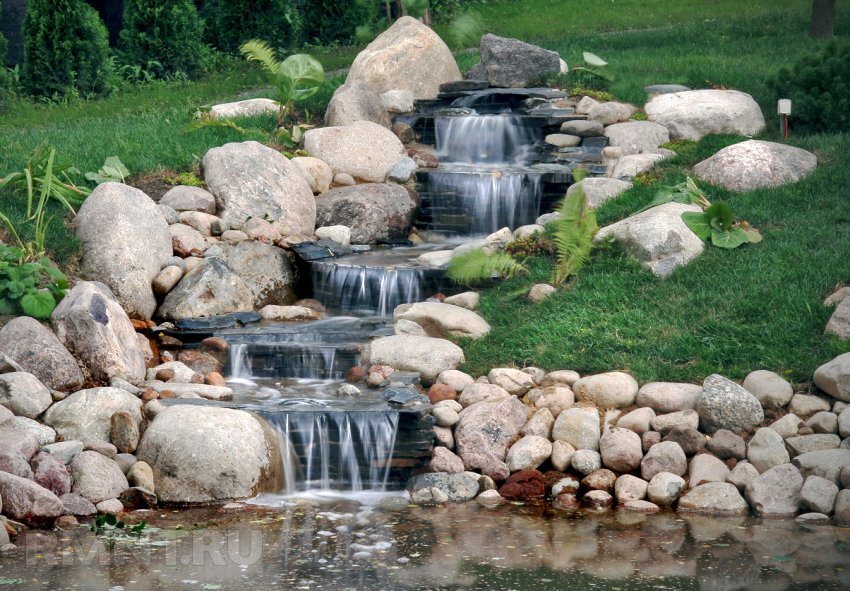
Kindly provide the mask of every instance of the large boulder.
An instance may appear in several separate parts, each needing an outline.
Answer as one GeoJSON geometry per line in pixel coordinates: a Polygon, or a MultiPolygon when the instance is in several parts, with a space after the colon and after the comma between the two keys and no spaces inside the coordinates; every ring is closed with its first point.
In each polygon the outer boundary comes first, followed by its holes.
{"type": "MultiPolygon", "coordinates": [[[[56,495],[32,481],[15,475],[0,471],[0,496],[3,514],[16,520],[39,524],[51,521],[64,513],[64,506],[56,495]]],[[[2,521],[0,527],[3,527],[2,521]]]]}
{"type": "Polygon", "coordinates": [[[43,413],[53,402],[50,392],[34,375],[26,372],[11,372],[0,375],[0,404],[19,416],[34,419],[43,413]]]}
{"type": "Polygon", "coordinates": [[[353,79],[337,88],[326,110],[324,120],[326,126],[343,126],[359,121],[370,121],[390,129],[392,126],[388,111],[383,105],[380,95],[368,86],[353,79]]]}
{"type": "Polygon", "coordinates": [[[71,473],[73,477],[73,493],[83,497],[95,504],[106,500],[118,498],[129,486],[127,479],[117,463],[95,451],[83,451],[76,456],[70,465],[71,473]]]}
{"type": "Polygon", "coordinates": [[[764,129],[765,121],[760,108],[750,95],[735,90],[717,90],[705,89],[663,94],[652,98],[644,108],[650,121],[661,124],[669,130],[671,138],[675,140],[681,139],[700,140],[704,135],[724,133],[752,136],[764,129]]]}
{"type": "Polygon", "coordinates": [[[289,160],[279,152],[254,141],[231,143],[209,150],[204,157],[202,162],[204,177],[208,190],[215,196],[219,217],[230,226],[240,226],[250,218],[265,219],[273,223],[283,235],[311,235],[315,227],[315,200],[309,186],[301,174],[289,160]]]}
{"type": "Polygon", "coordinates": [[[694,175],[700,179],[732,191],[750,191],[755,189],[775,187],[796,182],[813,171],[817,165],[817,157],[808,151],[789,145],[759,140],[748,140],[725,148],[694,166],[694,175]]]}
{"type": "Polygon", "coordinates": [[[254,310],[254,291],[219,258],[209,258],[204,260],[188,273],[166,297],[158,311],[158,315],[166,320],[220,315],[254,310]]]}
{"type": "Polygon", "coordinates": [[[75,220],[76,234],[82,244],[82,271],[87,278],[105,283],[129,315],[137,318],[150,319],[157,307],[151,284],[163,265],[172,255],[171,239],[165,217],[150,198],[141,191],[122,183],[108,182],[97,186],[80,208],[75,220]]]}
{"type": "Polygon", "coordinates": [[[504,480],[509,474],[509,469],[505,461],[509,447],[520,437],[521,430],[527,419],[527,409],[517,398],[511,397],[497,400],[478,402],[466,408],[459,413],[460,419],[455,428],[455,439],[457,452],[467,470],[476,470],[497,480],[504,480]]]}
{"type": "Polygon", "coordinates": [[[357,244],[372,244],[379,241],[406,237],[417,205],[410,193],[405,187],[394,184],[368,183],[333,189],[324,193],[317,198],[317,225],[322,226],[344,225],[351,229],[350,242],[357,244]]]}
{"type": "Polygon", "coordinates": [[[599,410],[594,407],[573,407],[563,410],[558,416],[552,429],[552,438],[557,441],[562,441],[571,445],[576,449],[598,450],[601,435],[599,410]]]}
{"type": "Polygon", "coordinates": [[[137,451],[137,460],[146,462],[152,467],[157,497],[163,501],[177,503],[199,503],[250,497],[260,489],[268,472],[277,468],[273,462],[280,450],[275,450],[260,422],[247,412],[232,409],[189,405],[169,406],[161,411],[147,428],[137,451]]]}
{"type": "Polygon", "coordinates": [[[667,128],[662,125],[648,121],[630,121],[628,122],[612,124],[605,128],[604,135],[609,138],[609,146],[619,147],[624,155],[628,155],[644,153],[656,153],[661,145],[671,140],[667,128]]]}
{"type": "Polygon", "coordinates": [[[586,178],[569,186],[567,193],[568,197],[577,191],[581,190],[585,193],[587,207],[596,208],[605,202],[619,195],[632,187],[632,183],[630,182],[604,177],[597,177],[593,178],[586,178]]]}
{"type": "Polygon", "coordinates": [[[705,431],[710,434],[720,429],[724,429],[735,432],[750,432],[764,421],[764,412],[758,400],[743,387],[728,379],[717,374],[713,374],[705,379],[703,383],[703,395],[698,401],[696,409],[705,431]]]}
{"type": "Polygon", "coordinates": [[[842,469],[850,464],[850,450],[844,449],[824,449],[810,452],[798,455],[792,459],[792,464],[797,467],[804,478],[813,475],[819,476],[840,485],[840,477],[842,469]]]}
{"type": "Polygon", "coordinates": [[[824,334],[832,334],[843,340],[850,340],[850,297],[848,297],[838,304],[826,325],[824,330],[824,334]]]}
{"type": "Polygon", "coordinates": [[[801,492],[804,480],[797,468],[789,463],[775,466],[764,472],[747,484],[746,489],[746,496],[755,514],[764,517],[793,517],[798,511],[801,500],[801,492]]]}
{"type": "Polygon", "coordinates": [[[641,439],[638,434],[630,430],[622,428],[614,428],[602,435],[599,443],[601,458],[604,466],[617,472],[626,473],[631,472],[640,467],[643,456],[641,439]]]}
{"type": "Polygon", "coordinates": [[[129,413],[138,425],[142,424],[142,416],[141,412],[142,404],[141,400],[129,392],[118,388],[104,387],[78,391],[52,406],[45,415],[44,422],[56,430],[66,441],[75,440],[88,444],[110,442],[110,423],[113,414],[122,411],[129,413]]]}
{"type": "Polygon", "coordinates": [[[99,282],[80,282],[65,296],[52,313],[51,320],[56,336],[87,370],[96,382],[107,383],[115,377],[134,382],[143,380],[145,376],[145,357],[131,321],[108,287],[99,282]]]}
{"type": "Polygon", "coordinates": [[[25,370],[33,375],[49,388],[62,391],[73,390],[82,386],[84,379],[83,373],[72,355],[50,330],[33,318],[22,316],[10,320],[0,331],[0,350],[11,358],[25,370]]]}
{"type": "Polygon", "coordinates": [[[456,369],[464,360],[464,355],[462,349],[450,341],[431,337],[404,335],[394,335],[379,338],[371,342],[370,349],[370,363],[377,365],[386,365],[396,370],[419,372],[425,382],[433,382],[441,372],[452,369],[456,369]]]}
{"type": "Polygon", "coordinates": [[[850,402],[850,353],[844,353],[817,368],[814,373],[814,382],[823,391],[837,399],[846,402],[850,402]]]}
{"type": "Polygon", "coordinates": [[[464,337],[476,339],[481,337],[490,332],[490,325],[476,313],[470,310],[449,304],[434,302],[421,302],[412,304],[404,304],[396,308],[394,312],[394,321],[405,320],[411,321],[421,326],[429,336],[442,338],[449,337],[464,337]]]}
{"type": "Polygon", "coordinates": [[[438,95],[440,84],[459,80],[463,77],[450,50],[432,29],[412,17],[405,16],[399,19],[358,54],[349,71],[347,82],[360,82],[368,86],[379,95],[390,90],[409,90],[416,99],[433,99],[438,95]]]}
{"type": "Polygon", "coordinates": [[[603,228],[596,235],[593,241],[598,242],[611,238],[622,245],[633,256],[642,262],[643,266],[659,277],[669,276],[675,269],[688,263],[702,253],[705,247],[704,242],[686,226],[680,215],[685,212],[698,212],[703,211],[697,206],[672,202],[654,207],[603,228]]]}
{"type": "Polygon", "coordinates": [[[735,486],[729,483],[711,482],[699,486],[691,490],[679,500],[678,508],[679,512],[688,512],[722,516],[731,516],[746,515],[749,507],[735,486]]]}
{"type": "Polygon", "coordinates": [[[747,458],[752,465],[760,472],[764,472],[771,468],[779,465],[786,464],[791,460],[782,437],[778,432],[768,426],[757,430],[748,443],[747,452],[747,458]]]}
{"type": "Polygon", "coordinates": [[[335,175],[339,173],[346,173],[362,181],[379,183],[384,182],[392,166],[406,155],[405,147],[393,132],[371,121],[361,121],[343,126],[319,128],[307,131],[304,136],[304,147],[309,153],[327,163],[335,175]]]}
{"type": "Polygon", "coordinates": [[[662,382],[650,382],[641,387],[636,398],[636,404],[641,407],[648,407],[660,414],[676,412],[695,409],[698,400],[703,392],[702,386],[688,383],[662,382]]]}
{"type": "Polygon", "coordinates": [[[511,38],[505,38],[490,34],[486,34],[481,38],[480,47],[481,61],[480,65],[482,77],[489,82],[491,86],[523,88],[539,80],[546,75],[557,74],[560,70],[560,57],[557,53],[511,38]]]}
{"type": "Polygon", "coordinates": [[[296,280],[296,271],[289,254],[280,248],[257,241],[245,241],[232,245],[222,244],[222,258],[225,263],[252,291],[254,298],[254,308],[259,310],[267,305],[283,305],[293,303],[297,298],[294,291],[296,280]]]}

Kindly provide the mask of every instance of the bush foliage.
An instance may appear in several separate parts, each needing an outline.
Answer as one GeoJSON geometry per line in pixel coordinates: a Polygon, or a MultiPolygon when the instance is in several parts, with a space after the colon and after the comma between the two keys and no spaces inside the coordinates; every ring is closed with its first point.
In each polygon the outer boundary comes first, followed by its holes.
{"type": "Polygon", "coordinates": [[[89,95],[101,93],[107,89],[108,65],[108,33],[97,12],[81,0],[29,0],[24,25],[24,60],[22,76],[26,91],[32,95],[52,97],[61,97],[71,94],[89,95]]]}
{"type": "Polygon", "coordinates": [[[370,18],[372,11],[368,1],[364,0],[306,0],[303,4],[303,37],[306,42],[324,45],[343,44],[351,42],[354,38],[358,27],[370,18]]]}
{"type": "Polygon", "coordinates": [[[833,40],[820,50],[803,55],[791,68],[781,68],[772,82],[771,87],[783,98],[790,98],[793,102],[792,125],[799,131],[815,132],[844,131],[850,128],[850,40],[833,40]]]}
{"type": "Polygon", "coordinates": [[[202,40],[203,23],[192,0],[127,0],[124,17],[124,28],[121,33],[120,47],[127,62],[145,67],[152,65],[155,74],[161,78],[185,77],[192,78],[200,72],[207,49],[202,40]]]}
{"type": "MultiPolygon", "coordinates": [[[[11,92],[11,81],[7,69],[5,68],[7,51],[8,45],[6,40],[2,33],[0,33],[0,110],[2,110],[6,103],[11,92]]],[[[0,4],[0,20],[2,20],[2,4],[0,4]]]]}
{"type": "Polygon", "coordinates": [[[205,25],[205,38],[207,42],[222,51],[236,53],[244,42],[256,38],[267,40],[274,48],[287,48],[296,45],[299,38],[300,28],[300,16],[289,0],[205,0],[201,12],[205,25]]]}

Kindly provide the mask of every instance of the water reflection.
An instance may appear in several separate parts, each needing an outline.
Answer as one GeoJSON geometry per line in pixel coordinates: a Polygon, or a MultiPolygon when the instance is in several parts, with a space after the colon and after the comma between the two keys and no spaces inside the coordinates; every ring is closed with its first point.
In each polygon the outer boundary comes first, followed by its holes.
{"type": "Polygon", "coordinates": [[[56,536],[51,533],[29,533],[19,541],[22,546],[15,554],[0,559],[1,578],[22,581],[9,588],[102,589],[119,586],[125,589],[314,589],[505,589],[528,590],[603,589],[697,589],[705,591],[811,589],[847,589],[850,585],[850,531],[827,525],[801,525],[791,521],[757,521],[747,518],[715,518],[669,514],[647,516],[630,513],[563,515],[544,508],[511,506],[488,511],[472,504],[432,508],[409,507],[402,498],[376,497],[374,506],[361,505],[342,499],[295,503],[281,510],[257,509],[234,513],[213,511],[211,526],[194,528],[193,523],[210,523],[210,516],[197,517],[197,512],[163,513],[155,519],[164,529],[150,531],[137,541],[116,536],[110,551],[106,535],[96,538],[84,528],[56,536]]]}

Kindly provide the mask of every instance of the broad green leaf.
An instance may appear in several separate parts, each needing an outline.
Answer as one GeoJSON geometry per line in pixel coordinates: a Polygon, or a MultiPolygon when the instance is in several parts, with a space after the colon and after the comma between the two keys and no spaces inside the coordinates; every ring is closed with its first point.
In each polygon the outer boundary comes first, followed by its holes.
{"type": "Polygon", "coordinates": [[[324,71],[320,62],[308,54],[296,54],[287,58],[280,64],[279,71],[285,82],[284,83],[290,92],[289,100],[299,101],[313,96],[321,87],[324,82],[324,71]]]}
{"type": "Polygon", "coordinates": [[[705,212],[684,212],[681,216],[683,221],[691,231],[693,231],[700,239],[707,241],[711,236],[712,230],[705,212]]]}
{"type": "Polygon", "coordinates": [[[731,230],[719,232],[714,230],[711,235],[711,241],[713,245],[721,248],[732,249],[737,247],[749,241],[747,234],[739,228],[732,228],[731,230]]]}
{"type": "Polygon", "coordinates": [[[712,226],[719,230],[724,231],[732,227],[733,219],[731,208],[727,202],[719,201],[713,204],[704,211],[709,220],[711,220],[712,226]]]}
{"type": "Polygon", "coordinates": [[[583,52],[583,58],[585,63],[591,66],[598,67],[604,67],[608,65],[608,63],[598,56],[590,52],[583,52]]]}
{"type": "Polygon", "coordinates": [[[37,319],[48,319],[56,305],[55,299],[51,293],[47,291],[39,291],[35,293],[28,293],[21,298],[20,303],[22,311],[27,315],[37,319]]]}
{"type": "Polygon", "coordinates": [[[18,313],[18,309],[17,305],[14,300],[5,297],[0,300],[0,315],[14,315],[18,313]]]}

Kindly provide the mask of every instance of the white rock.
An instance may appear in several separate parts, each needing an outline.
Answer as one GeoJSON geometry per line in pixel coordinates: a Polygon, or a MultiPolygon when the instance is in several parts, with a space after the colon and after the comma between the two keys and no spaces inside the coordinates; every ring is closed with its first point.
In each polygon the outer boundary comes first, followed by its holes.
{"type": "Polygon", "coordinates": [[[700,454],[693,457],[689,466],[689,477],[688,484],[689,488],[694,488],[702,484],[709,482],[726,482],[730,471],[723,461],[709,454],[700,454]]]}
{"type": "Polygon", "coordinates": [[[329,165],[319,158],[302,156],[293,158],[291,162],[297,169],[308,184],[311,190],[315,194],[320,194],[328,191],[333,180],[333,173],[329,165]]]}
{"type": "Polygon", "coordinates": [[[511,472],[523,470],[533,470],[537,468],[552,455],[552,444],[547,438],[538,436],[530,435],[522,438],[513,445],[508,451],[506,461],[511,472]]]}
{"type": "Polygon", "coordinates": [[[724,148],[709,158],[694,166],[694,173],[697,178],[733,191],[745,192],[761,188],[777,187],[798,181],[813,171],[817,165],[817,157],[813,154],[797,147],[777,143],[758,140],[750,140],[724,148]]]}
{"type": "Polygon", "coordinates": [[[568,197],[581,189],[585,193],[587,207],[596,208],[605,202],[618,196],[632,187],[632,183],[630,182],[604,177],[593,177],[591,178],[586,178],[570,186],[567,191],[568,197]]]}
{"type": "Polygon", "coordinates": [[[406,155],[405,148],[393,132],[371,121],[361,121],[344,126],[320,128],[308,130],[304,136],[304,144],[307,151],[327,163],[335,174],[343,172],[363,181],[380,183],[385,180],[390,168],[401,158],[406,155]]]}
{"type": "Polygon", "coordinates": [[[679,497],[680,493],[685,487],[685,480],[678,475],[668,472],[658,472],[650,479],[647,489],[647,496],[650,501],[660,506],[672,506],[679,497]]]}
{"type": "Polygon", "coordinates": [[[636,404],[648,407],[660,414],[677,412],[696,408],[697,401],[702,394],[702,386],[687,383],[652,382],[641,387],[637,395],[636,404]]]}
{"type": "Polygon", "coordinates": [[[388,90],[380,95],[380,99],[386,110],[392,113],[411,113],[414,109],[414,97],[412,92],[408,90],[388,90]]]}
{"type": "Polygon", "coordinates": [[[560,413],[553,427],[553,439],[566,442],[578,449],[598,450],[601,435],[599,410],[594,407],[571,407],[560,413]]]}
{"type": "Polygon", "coordinates": [[[555,440],[553,444],[551,459],[554,468],[559,471],[564,471],[571,466],[572,456],[576,451],[575,447],[565,441],[555,440]]]}
{"type": "Polygon", "coordinates": [[[35,419],[51,406],[53,401],[50,391],[31,373],[16,371],[0,375],[0,404],[7,408],[15,414],[26,418],[35,419]]]}
{"type": "Polygon", "coordinates": [[[657,416],[651,408],[643,407],[630,412],[618,419],[617,426],[623,428],[633,431],[639,435],[651,430],[651,422],[657,416]]]}
{"type": "Polygon", "coordinates": [[[713,134],[728,133],[749,136],[755,135],[765,127],[765,120],[758,105],[750,95],[732,90],[714,90],[708,89],[669,93],[654,97],[646,104],[645,109],[649,120],[664,125],[669,131],[672,139],[700,140],[704,135],[713,134]]]}
{"type": "Polygon", "coordinates": [[[530,375],[520,370],[509,368],[493,368],[487,376],[490,383],[495,384],[503,388],[510,394],[520,396],[524,394],[530,389],[534,387],[534,380],[530,375]]]}
{"type": "Polygon", "coordinates": [[[790,383],[776,373],[765,370],[757,370],[747,375],[742,385],[746,389],[756,397],[764,408],[781,408],[788,404],[793,394],[793,389],[790,383]]]}
{"type": "Polygon", "coordinates": [[[591,403],[601,408],[622,408],[633,404],[639,388],[637,381],[631,375],[621,372],[611,372],[584,377],[574,383],[572,389],[578,401],[591,403]]]}
{"type": "Polygon", "coordinates": [[[438,338],[453,337],[463,337],[477,339],[482,337],[490,332],[490,325],[481,317],[471,310],[450,304],[434,302],[421,302],[412,304],[402,304],[396,308],[393,315],[395,321],[402,320],[408,320],[419,324],[429,336],[438,338]]]}
{"type": "Polygon", "coordinates": [[[279,108],[279,104],[271,99],[261,98],[257,98],[219,104],[210,107],[209,114],[214,118],[218,119],[244,117],[249,117],[266,114],[277,114],[279,108]]]}
{"type": "Polygon", "coordinates": [[[473,383],[474,379],[466,373],[456,370],[448,370],[441,372],[437,378],[436,383],[447,385],[457,392],[462,392],[465,388],[473,383]]]}
{"type": "Polygon", "coordinates": [[[529,291],[528,296],[529,300],[534,303],[539,303],[546,299],[557,292],[557,288],[549,284],[535,284],[529,291]]]}
{"type": "Polygon", "coordinates": [[[670,141],[668,129],[662,125],[648,121],[631,121],[610,125],[604,129],[604,135],[609,138],[609,146],[621,147],[623,155],[646,153],[654,153],[661,145],[670,141]]]}
{"type": "Polygon", "coordinates": [[[370,360],[371,364],[387,365],[397,370],[419,372],[424,380],[431,382],[442,372],[451,369],[456,369],[464,360],[463,352],[458,346],[451,342],[443,339],[415,336],[396,335],[375,339],[370,345],[370,360]]]}
{"type": "Polygon", "coordinates": [[[768,427],[759,429],[755,433],[748,443],[747,458],[752,465],[761,473],[775,466],[790,462],[790,458],[783,439],[775,430],[768,427]]]}
{"type": "Polygon", "coordinates": [[[699,424],[699,415],[693,410],[685,410],[666,414],[658,415],[650,421],[652,429],[666,435],[675,428],[692,429],[697,429],[699,424]]]}
{"type": "Polygon", "coordinates": [[[804,424],[802,420],[793,413],[789,413],[769,425],[769,428],[775,431],[784,439],[797,435],[799,428],[804,424]]]}
{"type": "Polygon", "coordinates": [[[845,353],[817,368],[814,374],[814,382],[823,391],[839,400],[846,402],[850,402],[850,353],[845,353]]]}
{"type": "Polygon", "coordinates": [[[631,182],[636,177],[640,174],[651,170],[655,165],[667,156],[657,153],[651,154],[636,154],[624,156],[618,160],[609,176],[615,179],[627,182],[631,182]]]}

